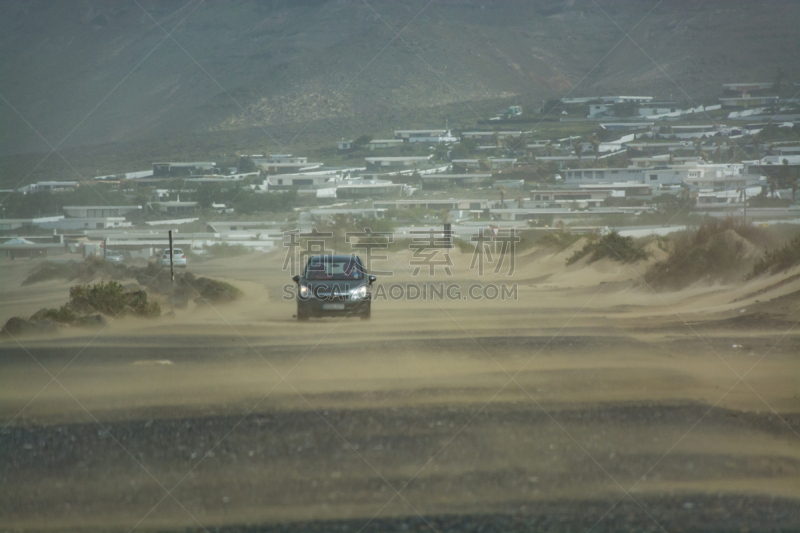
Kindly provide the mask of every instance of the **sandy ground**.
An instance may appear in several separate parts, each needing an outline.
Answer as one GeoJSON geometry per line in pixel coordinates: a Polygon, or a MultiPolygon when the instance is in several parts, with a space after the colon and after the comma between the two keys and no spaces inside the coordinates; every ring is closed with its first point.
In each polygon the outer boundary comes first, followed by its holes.
{"type": "MultiPolygon", "coordinates": [[[[0,529],[195,529],[355,531],[532,531],[795,530],[800,529],[800,442],[799,363],[800,269],[726,286],[697,285],[681,292],[656,293],[640,283],[645,264],[628,266],[609,261],[563,267],[568,251],[536,250],[518,257],[514,275],[470,272],[470,256],[453,252],[453,275],[410,276],[409,254],[397,253],[378,266],[396,273],[378,280],[385,287],[416,282],[461,286],[460,299],[375,300],[371,320],[329,318],[300,323],[293,319],[294,303],[281,298],[290,275],[282,271],[283,253],[259,254],[189,265],[192,273],[226,279],[246,291],[241,301],[213,307],[194,305],[170,318],[113,320],[104,330],[68,329],[50,337],[3,339],[0,348],[0,529]],[[466,294],[473,283],[517,285],[516,299],[472,300],[466,294]]],[[[21,287],[33,262],[0,262],[0,320],[66,302],[69,284],[56,281],[21,287]]]]}

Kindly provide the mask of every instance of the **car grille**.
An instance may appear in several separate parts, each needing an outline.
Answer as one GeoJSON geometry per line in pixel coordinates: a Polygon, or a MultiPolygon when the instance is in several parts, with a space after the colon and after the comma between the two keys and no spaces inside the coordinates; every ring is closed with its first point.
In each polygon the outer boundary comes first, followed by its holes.
{"type": "Polygon", "coordinates": [[[334,293],[319,291],[316,295],[318,299],[331,302],[344,302],[349,300],[349,293],[334,293]]]}

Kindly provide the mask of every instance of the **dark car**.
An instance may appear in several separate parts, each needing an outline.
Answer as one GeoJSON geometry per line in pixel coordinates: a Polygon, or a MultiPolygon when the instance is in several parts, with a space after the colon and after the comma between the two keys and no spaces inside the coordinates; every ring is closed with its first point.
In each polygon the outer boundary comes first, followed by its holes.
{"type": "Polygon", "coordinates": [[[297,320],[306,320],[310,317],[331,316],[359,316],[363,319],[369,319],[371,312],[371,285],[377,278],[368,274],[360,258],[354,255],[316,255],[309,258],[302,276],[294,276],[293,280],[297,283],[297,320]]]}

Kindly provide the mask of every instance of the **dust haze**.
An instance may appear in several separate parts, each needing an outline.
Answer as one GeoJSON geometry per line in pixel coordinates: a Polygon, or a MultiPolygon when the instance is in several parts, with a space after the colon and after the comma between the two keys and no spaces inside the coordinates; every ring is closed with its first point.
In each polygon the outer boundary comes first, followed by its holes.
{"type": "MultiPolygon", "coordinates": [[[[790,516],[798,493],[797,401],[798,293],[797,270],[733,285],[697,285],[679,292],[656,293],[640,283],[643,266],[606,261],[562,267],[572,250],[535,249],[516,258],[516,301],[375,301],[372,320],[329,318],[299,324],[293,319],[294,302],[282,300],[284,255],[280,252],[209,261],[192,268],[199,274],[220,277],[244,289],[242,300],[212,309],[194,304],[173,318],[115,320],[84,348],[95,332],[75,331],[3,345],[2,416],[7,420],[25,408],[3,435],[6,451],[2,504],[5,525],[16,528],[127,528],[163,498],[167,486],[189,512],[206,525],[344,520],[356,530],[371,517],[428,516],[546,514],[558,522],[578,512],[581,523],[615,529],[621,516],[646,525],[648,517],[630,505],[626,490],[662,522],[686,523],[713,518],[727,525],[743,520],[726,502],[772,502],[790,516]],[[602,517],[604,511],[622,497],[625,512],[602,517]],[[43,365],[37,369],[26,350],[43,365]]],[[[19,287],[31,264],[6,261],[3,270],[4,316],[64,301],[69,284],[53,280],[31,290],[19,287]]],[[[167,498],[138,526],[151,529],[198,528],[188,513],[167,498]]],[[[470,255],[453,251],[453,283],[471,283],[470,255]]],[[[400,270],[391,279],[392,284],[416,281],[400,270]]],[[[388,260],[401,264],[409,254],[395,251],[388,260]]]]}
{"type": "Polygon", "coordinates": [[[800,531],[800,3],[789,0],[536,0],[348,0],[324,1],[4,0],[0,10],[0,531],[125,531],[271,533],[534,533],[800,531]],[[304,272],[307,256],[334,251],[363,258],[367,272],[304,272]],[[319,279],[353,282],[302,303],[297,294],[320,287],[319,279]]]}

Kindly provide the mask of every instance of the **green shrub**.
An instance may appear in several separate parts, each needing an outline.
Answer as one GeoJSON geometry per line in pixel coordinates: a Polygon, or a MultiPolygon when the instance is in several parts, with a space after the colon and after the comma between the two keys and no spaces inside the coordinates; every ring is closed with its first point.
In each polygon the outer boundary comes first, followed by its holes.
{"type": "Polygon", "coordinates": [[[625,262],[634,262],[647,259],[648,254],[642,246],[636,244],[633,238],[620,236],[616,231],[612,232],[599,238],[595,235],[589,236],[589,241],[582,249],[577,251],[570,257],[566,261],[567,265],[571,265],[590,254],[589,263],[591,263],[607,257],[613,260],[625,262]]]}
{"type": "Polygon", "coordinates": [[[85,314],[95,312],[116,316],[130,312],[138,316],[153,317],[160,315],[160,305],[156,302],[148,303],[146,291],[126,292],[121,284],[115,281],[103,282],[93,285],[77,285],[70,288],[70,298],[69,307],[79,313],[85,314]]]}
{"type": "Polygon", "coordinates": [[[746,277],[747,280],[752,279],[766,272],[773,274],[786,270],[800,263],[800,234],[792,239],[781,247],[771,251],[766,251],[762,257],[757,259],[751,271],[746,277]]]}
{"type": "Polygon", "coordinates": [[[77,313],[67,305],[65,305],[58,308],[51,308],[40,311],[31,317],[31,319],[36,321],[49,319],[59,323],[74,323],[78,318],[77,313]]]}

